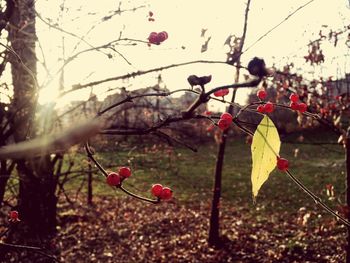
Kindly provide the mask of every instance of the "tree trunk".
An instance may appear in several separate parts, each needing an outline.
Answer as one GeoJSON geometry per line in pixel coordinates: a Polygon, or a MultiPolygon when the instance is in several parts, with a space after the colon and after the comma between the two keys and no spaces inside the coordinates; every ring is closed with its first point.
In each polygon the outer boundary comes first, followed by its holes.
{"type": "MultiPolygon", "coordinates": [[[[228,132],[226,129],[222,134],[221,139],[219,146],[216,164],[214,184],[212,204],[211,214],[210,221],[209,230],[208,245],[219,248],[222,244],[222,240],[220,237],[220,223],[219,219],[220,215],[219,213],[221,193],[221,189],[222,171],[224,159],[226,143],[228,132]]],[[[238,55],[235,62],[237,67],[236,68],[235,83],[239,82],[240,68],[240,61],[245,39],[247,29],[247,25],[249,9],[251,0],[247,0],[247,5],[245,11],[245,17],[242,37],[239,48],[238,55]]],[[[236,94],[236,89],[235,89],[232,96],[231,103],[228,109],[228,113],[232,115],[234,111],[233,104],[235,100],[236,94]]]]}
{"type": "Polygon", "coordinates": [[[221,193],[221,188],[222,170],[224,158],[225,148],[226,145],[227,131],[224,131],[221,137],[221,141],[218,148],[218,152],[216,164],[215,175],[213,194],[211,213],[209,235],[208,242],[210,246],[220,247],[221,243],[219,230],[220,226],[219,222],[219,213],[221,193]]]}
{"type": "Polygon", "coordinates": [[[90,204],[90,207],[93,203],[92,198],[93,200],[93,192],[92,183],[93,179],[92,164],[90,159],[88,159],[88,199],[87,201],[89,206],[90,204]]]}
{"type": "MultiPolygon", "coordinates": [[[[37,103],[37,94],[38,90],[36,78],[37,71],[36,66],[37,61],[35,50],[36,35],[35,26],[35,0],[16,0],[14,9],[10,20],[9,41],[14,52],[11,53],[11,61],[12,78],[14,91],[12,109],[14,116],[13,120],[11,124],[15,131],[14,136],[15,142],[23,141],[35,137],[35,114],[37,103]]],[[[56,232],[56,211],[57,199],[55,195],[56,183],[53,173],[53,164],[49,155],[35,158],[29,155],[27,160],[21,160],[17,161],[17,168],[19,175],[20,184],[19,189],[18,206],[21,222],[13,237],[21,239],[25,243],[37,244],[35,240],[41,240],[46,239],[56,232]]]]}
{"type": "Polygon", "coordinates": [[[7,183],[8,180],[10,176],[9,175],[7,172],[7,165],[6,160],[2,160],[1,162],[0,160],[0,206],[1,208],[4,197],[6,187],[7,183]]]}
{"type": "Polygon", "coordinates": [[[9,179],[11,174],[14,167],[14,162],[13,162],[8,165],[8,161],[4,160],[1,160],[0,163],[0,207],[1,207],[4,200],[6,187],[7,185],[8,179],[9,179]]]}

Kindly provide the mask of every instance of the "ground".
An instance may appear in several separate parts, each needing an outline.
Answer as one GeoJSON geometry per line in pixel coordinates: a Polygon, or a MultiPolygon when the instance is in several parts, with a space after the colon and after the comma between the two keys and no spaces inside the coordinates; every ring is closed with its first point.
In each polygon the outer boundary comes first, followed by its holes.
{"type": "MultiPolygon", "coordinates": [[[[86,199],[86,171],[80,177],[74,172],[64,186],[65,191],[60,193],[58,235],[50,247],[59,254],[62,262],[344,262],[345,255],[346,229],[340,222],[325,212],[283,173],[275,171],[263,186],[255,203],[252,198],[250,177],[251,161],[249,144],[245,143],[245,138],[238,136],[231,136],[228,143],[223,174],[223,191],[220,211],[223,246],[219,249],[208,247],[207,243],[214,168],[217,146],[213,139],[203,143],[194,143],[198,148],[197,154],[183,148],[149,144],[133,143],[132,149],[127,145],[118,145],[108,151],[96,150],[96,158],[111,170],[116,170],[119,165],[130,165],[134,174],[123,184],[126,188],[136,193],[151,197],[150,190],[152,183],[161,183],[172,188],[174,192],[174,198],[170,201],[155,205],[142,202],[129,197],[106,184],[103,176],[96,172],[93,177],[93,205],[88,205],[86,199]]],[[[302,132],[303,144],[299,133],[282,136],[281,156],[289,159],[291,171],[309,188],[331,207],[337,211],[344,204],[345,178],[344,148],[336,144],[337,138],[332,134],[316,131],[302,132]],[[333,185],[335,195],[327,193],[327,185],[333,185]]],[[[71,154],[65,165],[65,170],[69,162],[75,162],[72,170],[78,171],[87,168],[86,156],[78,151],[71,154]]]]}
{"type": "Polygon", "coordinates": [[[222,231],[226,241],[223,248],[216,250],[207,246],[208,222],[208,215],[210,211],[210,201],[203,201],[192,205],[180,203],[176,201],[156,205],[149,205],[130,198],[117,198],[109,197],[95,199],[95,205],[91,208],[82,205],[68,211],[61,217],[61,230],[56,242],[56,246],[61,252],[62,262],[343,262],[346,229],[330,217],[318,218],[318,208],[306,211],[261,213],[252,211],[251,207],[243,206],[234,206],[224,201],[221,207],[222,231]],[[305,215],[310,214],[309,220],[305,215]]]}
{"type": "MultiPolygon", "coordinates": [[[[225,242],[223,248],[216,250],[207,246],[207,239],[215,158],[217,145],[213,142],[199,145],[199,153],[193,153],[185,149],[171,149],[158,146],[137,147],[131,151],[100,152],[96,157],[106,165],[114,166],[128,162],[133,168],[135,174],[125,183],[126,187],[140,194],[144,193],[148,196],[150,185],[156,182],[171,186],[174,191],[174,200],[157,205],[148,204],[126,197],[105,185],[103,177],[97,176],[94,182],[94,206],[88,207],[82,194],[73,207],[66,204],[61,207],[60,235],[55,242],[64,262],[218,262],[343,262],[345,255],[344,248],[347,229],[335,219],[326,213],[301,190],[283,173],[274,172],[261,190],[255,205],[252,200],[250,178],[250,149],[242,137],[234,137],[229,140],[223,176],[223,197],[221,205],[221,232],[225,242]]],[[[300,134],[284,136],[281,155],[289,159],[292,172],[335,210],[343,202],[344,180],[344,155],[342,146],[333,144],[337,138],[328,134],[313,132],[303,132],[304,144],[299,144],[300,134]],[[334,197],[327,195],[326,184],[334,185],[334,197]],[[318,142],[331,142],[325,145],[318,142]]],[[[71,190],[75,189],[78,182],[73,182],[71,190]]]]}

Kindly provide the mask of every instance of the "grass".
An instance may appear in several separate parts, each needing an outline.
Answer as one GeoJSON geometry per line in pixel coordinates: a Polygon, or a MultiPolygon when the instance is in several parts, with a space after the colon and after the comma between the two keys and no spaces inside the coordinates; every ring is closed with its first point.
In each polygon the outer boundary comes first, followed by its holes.
{"type": "MultiPolygon", "coordinates": [[[[198,152],[194,153],[187,149],[181,148],[176,148],[169,154],[169,148],[163,146],[146,151],[139,145],[131,150],[126,147],[107,152],[98,152],[95,157],[102,163],[116,168],[121,165],[131,165],[133,172],[132,177],[125,181],[125,187],[139,194],[150,197],[149,190],[153,183],[159,183],[171,187],[174,191],[174,196],[179,202],[192,203],[200,201],[210,202],[217,149],[215,142],[198,145],[198,152]]],[[[336,206],[336,201],[328,201],[325,185],[333,183],[336,195],[340,195],[345,189],[345,170],[343,148],[339,145],[320,145],[282,143],[280,155],[290,160],[290,170],[309,188],[332,206],[336,206]],[[299,151],[297,158],[293,155],[298,147],[299,151]]],[[[222,192],[223,200],[234,205],[246,205],[253,207],[251,192],[250,171],[251,167],[250,146],[246,144],[243,137],[231,137],[228,142],[225,157],[222,185],[222,192]]],[[[257,199],[257,208],[268,212],[272,209],[295,212],[301,207],[315,207],[314,202],[300,189],[294,184],[286,174],[274,170],[267,182],[263,186],[257,199]]],[[[93,189],[95,195],[121,195],[122,193],[106,185],[104,177],[97,173],[94,177],[93,189]]],[[[306,142],[325,141],[334,141],[338,139],[331,134],[315,132],[302,133],[306,142]]],[[[81,185],[81,178],[70,181],[66,188],[73,191],[81,185]]],[[[76,162],[86,166],[85,157],[81,155],[76,155],[76,162]]],[[[294,135],[283,138],[284,141],[294,141],[300,135],[294,135]]],[[[83,189],[86,193],[86,185],[83,189]]]]}

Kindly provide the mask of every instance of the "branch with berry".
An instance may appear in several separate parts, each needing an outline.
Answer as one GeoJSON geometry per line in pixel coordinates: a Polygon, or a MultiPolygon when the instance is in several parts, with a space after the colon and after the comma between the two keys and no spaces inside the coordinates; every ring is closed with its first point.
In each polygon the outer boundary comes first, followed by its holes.
{"type": "MultiPolygon", "coordinates": [[[[212,119],[200,114],[194,114],[198,107],[212,99],[211,95],[218,97],[223,97],[227,94],[229,89],[236,89],[246,87],[254,87],[258,85],[263,77],[262,73],[266,70],[258,67],[265,67],[263,60],[255,58],[255,64],[253,63],[254,68],[250,72],[257,77],[248,82],[231,84],[214,88],[206,92],[205,87],[211,80],[211,76],[198,77],[194,75],[188,76],[188,81],[192,88],[191,90],[186,89],[182,89],[171,92],[150,93],[128,96],[120,101],[115,103],[98,113],[96,118],[99,118],[111,110],[120,106],[127,102],[133,102],[134,99],[138,98],[156,96],[168,96],[176,92],[185,91],[190,91],[198,94],[197,99],[185,110],[179,116],[170,116],[148,128],[140,129],[103,129],[99,134],[118,135],[132,135],[159,134],[161,128],[165,127],[173,123],[190,120],[191,119],[208,119],[214,123],[216,123],[212,119]],[[193,86],[199,86],[201,91],[200,92],[193,90],[193,86]]],[[[154,184],[151,189],[152,195],[158,199],[150,199],[136,194],[124,188],[123,183],[124,180],[131,176],[131,171],[130,167],[122,167],[116,172],[108,173],[96,159],[89,143],[86,141],[85,146],[86,154],[106,178],[107,184],[121,190],[126,194],[137,199],[151,203],[157,204],[162,200],[168,200],[172,198],[173,192],[169,187],[164,187],[160,184],[154,184]]],[[[228,129],[234,119],[228,112],[221,115],[220,119],[216,125],[223,130],[228,129]]],[[[227,103],[224,99],[220,100],[224,103],[227,103]]]]}

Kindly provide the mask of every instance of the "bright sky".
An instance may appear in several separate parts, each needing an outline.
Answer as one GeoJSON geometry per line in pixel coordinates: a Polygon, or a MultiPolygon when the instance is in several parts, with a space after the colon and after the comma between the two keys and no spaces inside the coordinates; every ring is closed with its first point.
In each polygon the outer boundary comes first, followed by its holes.
{"type": "MultiPolygon", "coordinates": [[[[62,13],[59,7],[63,0],[37,0],[37,9],[44,19],[50,18],[52,23],[58,23],[60,27],[83,38],[93,46],[99,46],[118,38],[121,31],[122,37],[142,40],[146,40],[150,32],[168,31],[169,37],[162,45],[149,47],[142,43],[130,46],[120,45],[115,48],[130,61],[130,65],[112,50],[104,50],[114,56],[110,60],[106,55],[94,51],[82,54],[65,67],[65,89],[69,90],[73,84],[90,82],[131,72],[195,60],[225,60],[227,48],[223,44],[230,33],[240,37],[242,33],[245,5],[246,1],[240,0],[201,1],[193,0],[144,0],[122,1],[121,10],[141,7],[134,12],[125,12],[101,23],[101,19],[117,10],[119,1],[114,0],[90,1],[66,0],[62,13]],[[207,29],[205,37],[211,36],[208,51],[204,53],[199,52],[205,39],[200,35],[203,28],[207,29]],[[148,11],[154,12],[155,22],[148,22],[148,11]]],[[[315,71],[311,67],[306,65],[303,57],[307,52],[307,43],[311,40],[318,38],[318,33],[324,24],[336,30],[350,24],[350,15],[349,2],[345,0],[316,0],[297,13],[244,54],[242,58],[244,66],[254,56],[263,57],[268,65],[276,64],[281,65],[292,61],[304,72],[315,71]]],[[[71,100],[82,100],[88,97],[90,89],[72,93],[57,101],[59,75],[56,73],[62,65],[62,42],[64,41],[65,59],[80,51],[91,48],[82,41],[74,51],[74,47],[80,40],[51,28],[38,19],[37,30],[42,52],[38,49],[38,56],[42,62],[44,57],[51,76],[41,66],[39,72],[39,83],[46,83],[40,97],[40,103],[56,101],[60,107],[71,100]]],[[[308,2],[308,0],[252,0],[249,16],[246,48],[263,34],[281,21],[300,6],[308,2]]],[[[169,70],[162,73],[164,83],[170,90],[189,87],[186,79],[190,75],[212,75],[213,79],[208,88],[232,83],[234,78],[234,69],[228,65],[198,64],[169,70]]],[[[350,49],[340,48],[335,49],[330,45],[325,45],[326,64],[315,74],[330,75],[342,77],[345,72],[350,72],[350,65],[348,57],[350,49]]],[[[130,89],[142,88],[157,83],[157,74],[149,74],[129,81],[111,82],[105,85],[97,86],[92,90],[102,99],[107,95],[106,90],[110,88],[126,87],[130,89]]],[[[247,92],[243,90],[238,93],[238,102],[244,103],[247,92]]]]}

